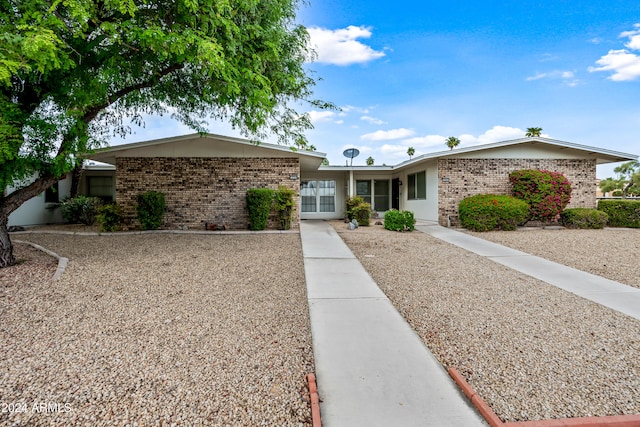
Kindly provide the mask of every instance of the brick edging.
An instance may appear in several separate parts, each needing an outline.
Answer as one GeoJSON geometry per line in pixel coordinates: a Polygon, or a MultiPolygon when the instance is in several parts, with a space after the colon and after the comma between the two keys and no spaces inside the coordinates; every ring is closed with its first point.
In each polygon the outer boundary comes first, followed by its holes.
{"type": "Polygon", "coordinates": [[[636,427],[640,426],[640,414],[636,415],[623,415],[596,417],[571,418],[514,422],[503,422],[493,411],[489,406],[475,391],[471,386],[453,366],[447,370],[449,374],[467,397],[489,424],[492,427],[636,427]]]}
{"type": "Polygon", "coordinates": [[[312,423],[313,427],[321,427],[322,425],[320,413],[319,399],[315,375],[312,373],[308,373],[307,378],[311,402],[312,416],[312,423]]]}

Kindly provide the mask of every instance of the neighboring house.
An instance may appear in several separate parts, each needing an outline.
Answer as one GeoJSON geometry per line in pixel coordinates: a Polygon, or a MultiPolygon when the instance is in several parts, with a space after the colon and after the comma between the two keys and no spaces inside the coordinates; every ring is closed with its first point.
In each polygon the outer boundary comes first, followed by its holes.
{"type": "MultiPolygon", "coordinates": [[[[533,137],[438,152],[417,157],[394,166],[320,166],[325,153],[294,150],[288,147],[262,143],[258,145],[246,140],[215,135],[200,136],[197,134],[111,147],[88,156],[92,160],[115,165],[115,189],[111,189],[128,222],[133,223],[135,215],[135,196],[147,190],[155,190],[165,193],[167,204],[164,227],[204,229],[206,223],[214,223],[233,228],[246,229],[248,221],[245,197],[247,188],[266,187],[275,189],[281,185],[295,190],[299,195],[294,225],[301,219],[343,219],[346,199],[354,195],[362,197],[380,214],[391,208],[414,211],[416,219],[438,222],[442,225],[458,225],[457,204],[465,197],[480,193],[509,193],[508,173],[520,169],[544,169],[563,173],[572,184],[571,207],[596,207],[596,165],[638,159],[634,155],[544,138],[533,137]]],[[[107,193],[105,178],[103,191],[107,193]]],[[[272,218],[271,228],[277,223],[272,218]]],[[[114,171],[105,171],[106,177],[114,171]]]]}

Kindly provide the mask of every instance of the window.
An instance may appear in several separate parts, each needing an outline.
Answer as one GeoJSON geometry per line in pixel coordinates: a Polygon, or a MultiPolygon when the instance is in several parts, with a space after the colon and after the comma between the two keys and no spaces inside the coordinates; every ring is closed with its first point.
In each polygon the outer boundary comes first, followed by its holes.
{"type": "Polygon", "coordinates": [[[416,173],[408,175],[408,200],[422,200],[426,199],[426,171],[416,173]]]}
{"type": "Polygon", "coordinates": [[[113,181],[111,176],[88,176],[87,179],[87,195],[93,197],[99,197],[104,199],[111,200],[113,196],[112,192],[113,190],[113,181]]]}
{"type": "Polygon", "coordinates": [[[356,180],[356,196],[363,198],[365,202],[370,203],[373,210],[380,211],[385,211],[389,209],[390,203],[390,190],[391,188],[389,180],[356,180]]]}
{"type": "Polygon", "coordinates": [[[55,183],[55,184],[46,190],[45,191],[45,203],[58,203],[59,201],[58,182],[55,183]]]}
{"type": "Polygon", "coordinates": [[[335,205],[336,185],[334,180],[310,180],[308,181],[302,181],[300,193],[301,199],[301,212],[335,212],[335,205]]]}

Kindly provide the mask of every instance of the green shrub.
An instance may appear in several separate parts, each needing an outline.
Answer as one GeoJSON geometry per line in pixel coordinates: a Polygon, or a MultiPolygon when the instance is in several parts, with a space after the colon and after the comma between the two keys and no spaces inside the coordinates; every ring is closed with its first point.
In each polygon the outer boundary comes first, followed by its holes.
{"type": "Polygon", "coordinates": [[[257,188],[253,189],[248,189],[246,195],[247,208],[249,213],[250,229],[253,230],[264,230],[267,225],[269,213],[270,212],[274,197],[274,190],[266,188],[257,188]]]}
{"type": "Polygon", "coordinates": [[[349,197],[346,202],[346,215],[349,220],[353,220],[354,218],[353,208],[361,204],[366,203],[363,198],[358,196],[353,196],[355,197],[349,197]]]}
{"type": "Polygon", "coordinates": [[[69,223],[81,223],[87,225],[92,225],[95,223],[98,212],[98,208],[102,205],[102,199],[95,197],[77,196],[77,197],[65,200],[60,205],[63,218],[69,223]]]}
{"type": "Polygon", "coordinates": [[[293,210],[295,205],[294,200],[295,191],[291,189],[283,186],[279,186],[278,190],[275,192],[273,202],[273,208],[277,214],[281,229],[286,230],[290,229],[291,225],[293,210]]]}
{"type": "Polygon", "coordinates": [[[512,195],[519,199],[524,200],[530,207],[529,220],[550,221],[557,221],[561,213],[570,201],[571,191],[571,186],[568,180],[561,173],[548,171],[534,170],[519,170],[512,172],[509,176],[509,180],[512,186],[512,195]]]}
{"type": "Polygon", "coordinates": [[[165,198],[163,193],[154,191],[148,191],[144,193],[136,196],[137,206],[137,218],[144,230],[153,230],[158,228],[162,225],[162,220],[165,210],[165,198]]]}
{"type": "Polygon", "coordinates": [[[614,197],[622,197],[624,193],[623,192],[622,190],[618,189],[614,190],[612,193],[613,198],[614,197]]]}
{"type": "Polygon", "coordinates": [[[101,231],[110,232],[118,231],[120,229],[120,225],[122,221],[122,217],[119,206],[115,203],[111,203],[103,206],[99,208],[97,217],[96,218],[100,226],[101,231]]]}
{"type": "Polygon", "coordinates": [[[400,211],[392,209],[385,213],[384,220],[384,228],[388,230],[397,231],[413,231],[415,227],[415,220],[414,215],[412,211],[400,211]]]}
{"type": "Polygon", "coordinates": [[[356,219],[360,226],[369,226],[369,222],[371,215],[371,205],[365,201],[362,197],[355,196],[347,199],[346,204],[346,213],[347,217],[350,221],[356,219]]]}
{"type": "Polygon", "coordinates": [[[525,202],[512,196],[502,195],[480,194],[463,199],[459,204],[458,211],[462,227],[475,231],[490,231],[495,229],[510,230],[515,230],[517,225],[524,223],[527,219],[529,214],[529,205],[525,202]]]}
{"type": "Polygon", "coordinates": [[[567,209],[560,214],[560,223],[567,228],[590,229],[602,229],[607,224],[608,216],[605,212],[594,209],[580,208],[570,208],[572,209],[567,209]]]}
{"type": "Polygon", "coordinates": [[[608,225],[612,227],[619,227],[640,228],[640,200],[599,200],[598,205],[598,210],[605,212],[608,216],[608,225]]]}

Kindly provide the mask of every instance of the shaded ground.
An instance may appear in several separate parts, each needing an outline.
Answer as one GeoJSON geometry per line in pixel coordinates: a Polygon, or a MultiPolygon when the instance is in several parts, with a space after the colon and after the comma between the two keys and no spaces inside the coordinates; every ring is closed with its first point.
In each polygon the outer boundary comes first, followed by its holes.
{"type": "MultiPolygon", "coordinates": [[[[571,294],[422,233],[401,233],[386,231],[380,226],[364,227],[349,231],[342,222],[333,222],[334,227],[396,307],[445,367],[455,366],[502,420],[515,421],[640,413],[640,321],[571,294]]],[[[623,270],[624,257],[613,267],[623,270]]],[[[520,233],[522,240],[534,234],[520,233]]]]}
{"type": "Polygon", "coordinates": [[[165,425],[310,425],[310,409],[304,375],[313,370],[312,348],[299,235],[205,235],[76,236],[21,234],[18,239],[33,241],[70,259],[68,268],[59,281],[50,281],[56,263],[49,257],[19,246],[18,257],[36,257],[39,261],[0,271],[0,403],[26,404],[26,413],[0,413],[0,425],[165,425]],[[53,404],[45,414],[33,404],[53,404]]]}

